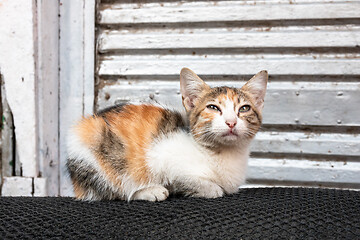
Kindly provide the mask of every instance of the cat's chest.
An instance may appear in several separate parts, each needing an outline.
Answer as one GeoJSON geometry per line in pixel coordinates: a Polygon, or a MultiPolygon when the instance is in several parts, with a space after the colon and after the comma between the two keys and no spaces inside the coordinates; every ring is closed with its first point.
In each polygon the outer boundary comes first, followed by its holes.
{"type": "Polygon", "coordinates": [[[171,181],[183,176],[193,176],[206,177],[214,174],[212,168],[211,164],[209,164],[210,155],[205,151],[199,147],[189,134],[185,132],[179,131],[156,141],[147,151],[146,158],[147,165],[152,173],[154,178],[161,176],[171,181]]]}
{"type": "Polygon", "coordinates": [[[231,151],[224,151],[219,154],[213,154],[208,150],[201,147],[186,133],[182,132],[179,132],[157,141],[148,151],[147,156],[147,164],[153,174],[153,178],[166,179],[170,182],[185,178],[196,177],[209,180],[216,183],[225,189],[225,191],[230,193],[236,191],[238,186],[242,184],[245,179],[248,154],[248,150],[242,151],[238,151],[238,149],[231,151]]]}
{"type": "Polygon", "coordinates": [[[224,188],[226,192],[231,193],[236,192],[238,187],[245,182],[248,158],[248,150],[246,149],[243,151],[236,151],[227,153],[217,156],[217,159],[214,161],[213,168],[217,176],[214,180],[222,187],[224,188]]]}

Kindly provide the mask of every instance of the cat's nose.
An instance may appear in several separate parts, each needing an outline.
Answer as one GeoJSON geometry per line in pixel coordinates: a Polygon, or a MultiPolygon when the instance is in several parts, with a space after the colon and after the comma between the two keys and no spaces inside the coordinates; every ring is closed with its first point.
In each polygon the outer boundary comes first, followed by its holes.
{"type": "Polygon", "coordinates": [[[231,129],[234,128],[235,124],[236,126],[237,121],[236,120],[234,121],[226,121],[226,123],[231,129]]]}

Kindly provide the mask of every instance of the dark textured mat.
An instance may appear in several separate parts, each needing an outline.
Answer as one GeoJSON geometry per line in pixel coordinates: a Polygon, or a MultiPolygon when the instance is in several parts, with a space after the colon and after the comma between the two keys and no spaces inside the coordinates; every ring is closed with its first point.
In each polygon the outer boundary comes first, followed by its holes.
{"type": "Polygon", "coordinates": [[[154,203],[137,201],[129,203],[121,201],[85,202],[76,201],[70,198],[17,198],[4,197],[0,198],[0,239],[126,239],[130,238],[145,239],[291,239],[360,239],[360,192],[339,190],[292,188],[265,188],[263,189],[243,189],[237,194],[216,199],[171,198],[163,202],[154,203]]]}

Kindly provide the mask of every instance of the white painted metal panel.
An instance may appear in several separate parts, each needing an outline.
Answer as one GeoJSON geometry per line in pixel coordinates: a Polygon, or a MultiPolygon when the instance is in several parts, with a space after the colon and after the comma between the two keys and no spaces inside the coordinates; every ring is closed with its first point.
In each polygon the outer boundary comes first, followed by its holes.
{"type": "Polygon", "coordinates": [[[269,73],[276,75],[340,75],[344,74],[351,75],[360,75],[360,71],[359,64],[360,54],[353,53],[349,54],[255,54],[217,55],[204,55],[200,56],[184,55],[129,55],[104,57],[100,64],[99,71],[99,75],[122,75],[126,76],[147,75],[178,75],[181,68],[186,66],[194,70],[197,74],[222,75],[252,75],[263,69],[267,69],[269,73]]]}
{"type": "Polygon", "coordinates": [[[264,48],[277,47],[352,47],[360,44],[360,26],[350,24],[345,26],[308,26],[300,27],[296,26],[280,27],[234,28],[217,28],[213,29],[193,28],[163,30],[158,28],[142,29],[137,31],[123,30],[115,30],[103,31],[99,37],[99,51],[105,52],[127,49],[171,49],[198,48],[255,48],[264,47],[264,48]]]}
{"type": "Polygon", "coordinates": [[[260,132],[256,135],[256,139],[252,145],[252,152],[271,153],[280,153],[303,154],[303,153],[316,155],[325,155],[325,157],[336,156],[340,156],[344,160],[350,156],[358,157],[360,153],[360,140],[357,134],[320,133],[305,132],[277,132],[274,131],[270,132],[260,132]]]}
{"type": "Polygon", "coordinates": [[[249,170],[248,177],[255,180],[259,179],[273,180],[280,181],[301,182],[325,183],[329,182],[336,183],[358,184],[360,181],[360,162],[347,162],[317,161],[300,160],[282,159],[255,159],[251,158],[249,161],[249,170]]]}
{"type": "Polygon", "coordinates": [[[117,1],[106,0],[106,3],[100,4],[98,13],[97,64],[98,89],[97,94],[97,108],[100,109],[117,103],[136,102],[156,102],[182,109],[178,76],[181,67],[189,67],[208,81],[211,86],[226,85],[239,87],[251,76],[264,68],[269,71],[270,81],[265,101],[263,131],[258,134],[252,146],[252,157],[249,164],[249,180],[266,184],[285,183],[330,186],[348,186],[360,188],[360,72],[360,1],[299,0],[295,1],[276,0],[260,1],[192,1],[183,2],[121,3],[117,1]]]}
{"type": "Polygon", "coordinates": [[[358,18],[360,10],[360,3],[357,1],[222,1],[210,1],[194,2],[178,2],[165,4],[159,3],[137,5],[113,4],[105,7],[100,13],[100,23],[105,24],[123,24],[146,23],[168,23],[191,22],[213,22],[236,21],[285,20],[315,19],[358,18]]]}

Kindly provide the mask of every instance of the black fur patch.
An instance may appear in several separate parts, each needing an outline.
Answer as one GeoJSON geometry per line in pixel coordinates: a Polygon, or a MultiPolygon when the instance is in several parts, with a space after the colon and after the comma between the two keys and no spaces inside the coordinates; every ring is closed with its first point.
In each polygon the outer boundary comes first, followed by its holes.
{"type": "Polygon", "coordinates": [[[71,179],[77,183],[85,192],[92,193],[96,198],[101,199],[111,199],[120,198],[120,196],[112,191],[108,184],[104,183],[104,179],[100,179],[100,177],[97,170],[93,168],[86,164],[84,164],[82,160],[68,159],[66,165],[70,174],[71,179]]]}
{"type": "Polygon", "coordinates": [[[94,114],[94,116],[102,117],[108,126],[111,124],[108,121],[107,117],[107,113],[120,113],[127,104],[119,104],[101,110],[94,114]]]}
{"type": "Polygon", "coordinates": [[[212,88],[210,92],[206,94],[204,98],[210,98],[214,99],[218,97],[218,96],[222,94],[226,95],[228,91],[228,89],[229,89],[231,88],[223,87],[216,87],[212,88]]]}
{"type": "Polygon", "coordinates": [[[262,121],[262,120],[256,109],[253,109],[254,114],[261,125],[262,121]]]}
{"type": "Polygon", "coordinates": [[[187,125],[184,121],[180,113],[175,111],[165,110],[165,111],[162,116],[159,125],[159,129],[158,133],[161,134],[166,134],[172,132],[177,131],[181,129],[182,130],[188,131],[188,129],[187,125]]]}
{"type": "Polygon", "coordinates": [[[95,152],[99,153],[102,157],[107,163],[111,164],[111,167],[116,170],[119,175],[125,174],[126,170],[126,165],[127,165],[125,157],[125,148],[120,138],[113,133],[110,129],[106,128],[102,131],[104,131],[102,135],[103,137],[95,152]]]}
{"type": "Polygon", "coordinates": [[[101,110],[94,114],[95,115],[100,117],[104,117],[106,113],[113,112],[118,113],[122,111],[124,106],[128,105],[124,103],[125,104],[120,104],[109,107],[106,108],[101,110]]]}

